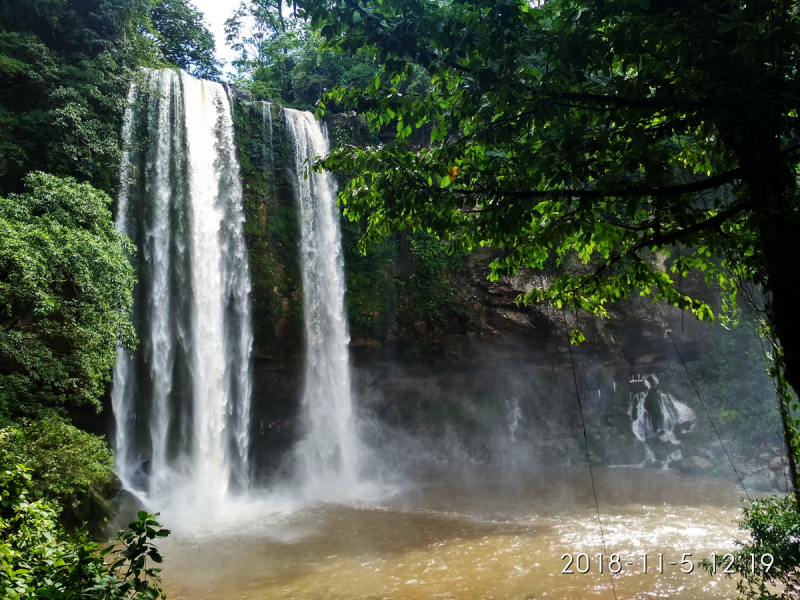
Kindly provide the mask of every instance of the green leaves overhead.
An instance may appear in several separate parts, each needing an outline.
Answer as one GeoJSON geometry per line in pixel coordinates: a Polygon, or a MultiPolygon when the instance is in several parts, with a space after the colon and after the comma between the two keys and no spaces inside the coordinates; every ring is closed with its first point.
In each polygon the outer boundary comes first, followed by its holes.
{"type": "Polygon", "coordinates": [[[759,252],[764,237],[763,205],[751,172],[766,168],[786,183],[774,200],[789,212],[796,206],[795,171],[800,130],[792,112],[800,103],[797,75],[800,33],[797,13],[782,3],[628,1],[583,2],[567,0],[534,3],[518,0],[480,1],[466,0],[304,0],[298,4],[333,46],[350,52],[370,50],[383,67],[370,86],[333,90],[327,97],[367,116],[374,128],[396,127],[396,139],[382,147],[337,149],[324,163],[325,168],[355,170],[358,174],[340,194],[347,216],[369,222],[363,245],[395,231],[424,230],[449,241],[454,252],[486,244],[506,250],[491,266],[494,278],[576,254],[585,267],[570,269],[544,289],[531,291],[525,301],[550,301],[605,314],[605,304],[638,291],[695,312],[701,318],[714,318],[709,304],[686,296],[675,285],[678,278],[696,269],[726,293],[728,310],[733,308],[738,280],[765,282],[766,271],[759,252]],[[430,84],[423,93],[402,93],[402,83],[421,67],[430,84]]]}

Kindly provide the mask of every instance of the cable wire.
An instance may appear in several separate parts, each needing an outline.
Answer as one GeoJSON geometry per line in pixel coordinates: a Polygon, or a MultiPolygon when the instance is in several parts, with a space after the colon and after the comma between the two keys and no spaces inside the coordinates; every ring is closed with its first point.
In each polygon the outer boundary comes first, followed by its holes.
{"type": "Polygon", "coordinates": [[[730,455],[719,433],[708,409],[703,401],[698,388],[691,375],[687,365],[682,356],[672,335],[671,330],[666,321],[657,304],[656,303],[655,309],[664,326],[666,332],[694,390],[714,432],[715,433],[738,480],[740,485],[749,501],[752,501],[740,475],[734,464],[730,455]]]}
{"type": "MultiPolygon", "coordinates": [[[[607,556],[607,550],[606,546],[603,526],[600,512],[598,499],[590,454],[587,432],[577,378],[577,374],[568,331],[568,349],[572,368],[575,391],[581,422],[592,489],[596,510],[597,518],[600,529],[602,546],[603,546],[604,556],[607,556]]],[[[610,570],[608,572],[614,598],[618,600],[613,575],[610,570]]],[[[576,310],[576,324],[579,324],[576,310]]]]}

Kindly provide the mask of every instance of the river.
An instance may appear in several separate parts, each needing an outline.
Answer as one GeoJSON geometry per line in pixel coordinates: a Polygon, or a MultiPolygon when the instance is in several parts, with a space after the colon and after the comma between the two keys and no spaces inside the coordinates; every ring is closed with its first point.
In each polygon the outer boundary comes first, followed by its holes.
{"type": "Polygon", "coordinates": [[[735,522],[740,516],[740,493],[732,483],[668,471],[631,468],[594,468],[594,476],[603,530],[602,537],[588,468],[568,467],[511,471],[476,465],[462,468],[440,467],[422,469],[380,500],[362,504],[322,504],[291,509],[291,499],[265,493],[267,500],[232,505],[225,527],[209,525],[205,535],[183,535],[177,531],[165,544],[164,586],[172,600],[340,599],[389,600],[472,599],[516,600],[553,599],[671,598],[677,600],[729,598],[735,596],[735,583],[721,574],[711,576],[697,566],[699,559],[731,551],[740,533],[735,522]],[[563,573],[571,555],[576,561],[580,553],[587,555],[571,565],[572,574],[563,573]],[[680,565],[684,553],[691,553],[692,573],[687,563],[680,565]],[[604,554],[603,574],[599,572],[598,555],[604,554]],[[612,554],[619,554],[620,563],[608,564],[612,554]],[[647,555],[647,573],[643,573],[643,555],[647,555]],[[620,572],[611,576],[609,567],[620,572]]]}

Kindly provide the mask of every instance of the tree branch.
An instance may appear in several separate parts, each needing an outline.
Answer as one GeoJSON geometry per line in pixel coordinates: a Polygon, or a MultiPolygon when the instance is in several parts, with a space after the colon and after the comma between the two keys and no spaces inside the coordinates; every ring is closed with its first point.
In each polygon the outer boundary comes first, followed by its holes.
{"type": "MultiPolygon", "coordinates": [[[[742,176],[743,168],[738,168],[708,178],[693,182],[656,188],[648,186],[634,186],[605,191],[601,190],[575,189],[523,190],[519,191],[509,190],[490,190],[462,189],[448,188],[455,193],[463,195],[477,195],[527,199],[534,198],[561,197],[591,200],[600,200],[613,197],[642,197],[647,196],[658,197],[682,195],[720,187],[742,176]]],[[[442,189],[430,187],[430,191],[442,189]]],[[[495,211],[500,207],[490,209],[495,211]]]]}

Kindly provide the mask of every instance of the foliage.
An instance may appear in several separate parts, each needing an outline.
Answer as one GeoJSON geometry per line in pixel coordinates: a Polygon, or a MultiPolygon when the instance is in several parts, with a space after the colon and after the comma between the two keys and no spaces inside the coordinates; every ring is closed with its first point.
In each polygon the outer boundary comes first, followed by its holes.
{"type": "Polygon", "coordinates": [[[298,55],[304,44],[304,40],[297,31],[289,31],[261,43],[261,60],[249,62],[249,67],[252,71],[252,79],[239,81],[243,86],[259,96],[269,100],[287,105],[295,105],[292,84],[292,73],[298,61],[298,55]]]}
{"type": "MultiPolygon", "coordinates": [[[[524,266],[540,268],[552,252],[562,261],[572,250],[597,268],[558,280],[549,291],[534,291],[529,299],[568,302],[604,315],[604,304],[641,288],[709,319],[712,315],[707,303],[679,294],[668,275],[655,269],[641,254],[654,246],[667,253],[678,239],[693,242],[694,250],[674,260],[673,273],[699,268],[729,290],[736,284],[709,258],[723,253],[726,267],[751,255],[756,232],[745,222],[744,189],[738,195],[706,194],[705,202],[694,201],[692,193],[715,190],[744,176],[734,164],[746,141],[756,141],[758,133],[739,121],[741,104],[758,113],[751,96],[743,103],[740,90],[714,89],[725,77],[741,79],[741,64],[769,51],[759,33],[750,29],[748,9],[689,2],[682,12],[667,4],[607,2],[601,6],[565,1],[534,6],[513,0],[498,3],[364,2],[348,12],[332,10],[334,4],[311,0],[303,4],[325,34],[349,50],[366,41],[380,58],[387,83],[377,76],[369,89],[338,90],[329,95],[365,112],[376,127],[397,119],[398,142],[379,149],[343,148],[325,164],[335,168],[361,163],[363,172],[342,195],[352,217],[369,216],[368,240],[387,232],[418,227],[449,238],[458,249],[486,243],[505,247],[509,252],[493,265],[495,278],[524,266]],[[428,95],[408,98],[397,93],[396,86],[409,76],[413,63],[426,67],[432,84],[428,95]],[[707,73],[710,63],[732,50],[733,56],[721,62],[703,97],[717,91],[728,99],[708,98],[691,104],[690,92],[707,73]],[[413,128],[432,122],[431,149],[411,152],[406,142],[413,128]],[[608,266],[621,262],[630,267],[616,276],[605,275],[608,266]]],[[[792,32],[796,24],[791,15],[782,22],[763,21],[769,36],[792,32]]],[[[764,73],[747,87],[764,96],[764,73]]],[[[778,163],[787,167],[795,162],[785,150],[778,163]]],[[[781,99],[795,98],[796,87],[790,84],[781,99]]],[[[790,140],[794,128],[784,125],[781,131],[790,140]]],[[[781,12],[762,15],[764,19],[781,19],[781,12]]],[[[777,119],[792,111],[777,107],[777,119]]],[[[770,96],[770,107],[781,102],[770,96]]]]}
{"type": "Polygon", "coordinates": [[[189,0],[160,0],[153,10],[151,16],[152,25],[158,36],[157,44],[165,59],[196,77],[217,80],[221,74],[218,63],[215,58],[215,40],[203,20],[203,15],[189,0]]]}
{"type": "Polygon", "coordinates": [[[126,253],[132,251],[131,243],[115,230],[110,214],[111,198],[87,184],[34,172],[26,178],[26,193],[0,198],[0,375],[0,417],[33,415],[49,407],[89,404],[98,408],[116,358],[117,341],[130,348],[136,339],[129,319],[134,278],[126,253]]]}
{"type": "MultiPolygon", "coordinates": [[[[243,0],[231,18],[227,20],[225,26],[227,41],[241,55],[233,63],[241,75],[259,73],[253,78],[281,90],[294,61],[289,55],[296,49],[299,39],[297,32],[300,24],[294,16],[289,17],[283,13],[283,0],[243,0]]],[[[277,100],[275,96],[267,94],[266,99],[277,100]]]]}
{"type": "MultiPolygon", "coordinates": [[[[692,356],[691,346],[687,346],[686,364],[672,363],[661,382],[674,382],[669,390],[677,395],[679,399],[690,399],[699,395],[723,439],[733,440],[736,454],[755,458],[760,452],[769,451],[781,443],[779,415],[775,409],[777,402],[773,382],[767,374],[767,359],[753,319],[745,312],[738,327],[730,329],[710,326],[687,317],[684,336],[684,325],[674,316],[666,324],[679,347],[688,340],[701,340],[703,350],[696,356],[692,356]]],[[[699,418],[695,431],[709,428],[708,419],[699,418]]]]}
{"type": "MultiPolygon", "coordinates": [[[[382,147],[337,149],[319,168],[359,170],[340,196],[349,217],[368,222],[364,245],[392,232],[422,230],[448,240],[455,252],[487,244],[504,250],[492,266],[492,278],[516,272],[520,267],[542,268],[553,255],[560,264],[575,254],[584,263],[552,279],[548,289],[532,289],[525,302],[547,301],[607,316],[607,304],[637,292],[691,311],[704,319],[732,320],[742,281],[762,285],[766,295],[766,329],[774,335],[776,368],[796,390],[800,389],[800,319],[795,318],[800,295],[800,255],[795,250],[800,231],[797,185],[800,125],[800,15],[795,4],[782,2],[626,0],[474,1],[400,0],[301,0],[300,7],[331,45],[348,52],[372,52],[382,67],[370,87],[330,92],[328,99],[365,114],[375,129],[396,123],[397,140],[382,147]],[[695,271],[722,291],[723,302],[716,316],[709,303],[681,292],[675,280],[695,271]],[[405,94],[400,87],[421,67],[430,81],[425,93],[405,94]],[[415,150],[409,142],[417,129],[430,128],[430,147],[415,150]],[[653,251],[672,258],[666,272],[651,261],[653,251]]],[[[788,433],[797,428],[787,411],[784,420],[788,433]]]]}
{"type": "MultiPolygon", "coordinates": [[[[737,542],[738,550],[733,554],[734,560],[730,566],[741,579],[736,585],[741,599],[777,600],[781,598],[794,598],[800,589],[800,520],[794,495],[783,497],[770,497],[754,500],[744,510],[744,518],[739,524],[741,529],[750,531],[750,539],[745,542],[737,542]],[[772,555],[774,561],[769,570],[764,569],[760,559],[766,554],[772,555]],[[755,555],[755,570],[753,566],[751,555],[755,555]]],[[[730,557],[716,556],[717,573],[729,565],[730,557]]],[[[706,558],[700,565],[711,573],[714,566],[706,558]]]]}
{"type": "Polygon", "coordinates": [[[41,500],[32,501],[28,497],[31,477],[26,467],[18,466],[0,472],[0,590],[4,599],[19,600],[46,598],[65,600],[87,600],[156,599],[165,597],[159,586],[159,569],[148,566],[148,561],[159,563],[163,560],[152,540],[169,536],[169,531],[160,527],[154,516],[141,511],[127,533],[122,532],[102,551],[83,534],[73,539],[66,538],[56,522],[57,510],[41,500]]]}
{"type": "Polygon", "coordinates": [[[307,32],[304,43],[298,53],[297,61],[291,72],[292,102],[299,107],[313,110],[322,94],[339,85],[362,87],[371,82],[378,68],[377,63],[366,55],[349,55],[322,49],[320,36],[312,32],[307,32]]]}
{"type": "Polygon", "coordinates": [[[344,257],[346,284],[346,303],[350,327],[357,337],[384,340],[389,336],[396,333],[396,322],[399,306],[398,291],[400,287],[397,276],[393,271],[398,255],[398,240],[391,238],[385,240],[371,248],[369,254],[363,255],[356,249],[362,232],[360,223],[345,221],[342,225],[342,244],[344,257]]]}
{"type": "Polygon", "coordinates": [[[244,0],[226,25],[227,39],[240,55],[234,62],[240,76],[238,83],[264,99],[307,110],[315,106],[321,93],[342,84],[360,86],[372,80],[377,69],[377,64],[366,55],[348,55],[320,48],[321,38],[309,30],[306,23],[295,15],[281,12],[282,0],[244,0]]]}
{"type": "Polygon", "coordinates": [[[120,120],[129,82],[139,64],[152,64],[158,60],[158,54],[149,31],[150,0],[86,0],[79,2],[32,0],[7,0],[0,4],[0,151],[0,195],[19,190],[25,173],[35,170],[78,177],[110,192],[118,175],[120,120]]]}
{"type": "Polygon", "coordinates": [[[0,464],[25,464],[32,470],[31,487],[37,497],[47,502],[53,502],[68,509],[74,520],[80,522],[91,516],[90,512],[95,494],[107,495],[115,481],[113,455],[105,439],[80,430],[60,418],[49,418],[38,421],[24,421],[17,426],[0,430],[0,464]]]}
{"type": "Polygon", "coordinates": [[[454,316],[472,316],[469,310],[457,295],[457,289],[448,276],[449,264],[454,258],[447,255],[440,240],[429,234],[421,232],[408,235],[415,267],[407,283],[407,289],[414,307],[413,314],[434,328],[443,326],[454,316]]]}

